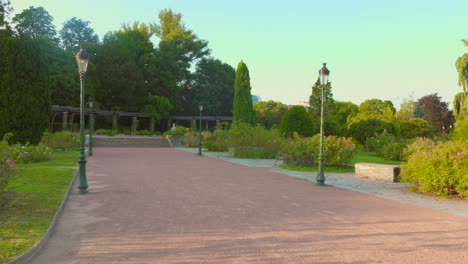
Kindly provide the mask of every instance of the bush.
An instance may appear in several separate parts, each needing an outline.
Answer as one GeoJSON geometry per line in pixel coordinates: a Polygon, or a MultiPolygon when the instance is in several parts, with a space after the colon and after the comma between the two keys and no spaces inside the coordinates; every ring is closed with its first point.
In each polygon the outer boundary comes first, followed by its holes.
{"type": "Polygon", "coordinates": [[[187,130],[188,129],[182,126],[177,126],[175,130],[174,131],[168,130],[170,131],[165,131],[163,134],[163,136],[184,136],[187,130]]]}
{"type": "Polygon", "coordinates": [[[397,141],[396,137],[386,131],[369,138],[365,141],[365,144],[366,150],[376,152],[380,150],[386,145],[397,141]]]}
{"type": "Polygon", "coordinates": [[[186,147],[198,147],[199,141],[199,132],[195,132],[194,130],[190,129],[189,129],[185,132],[184,137],[184,143],[186,147]]]}
{"type": "Polygon", "coordinates": [[[282,139],[279,131],[275,129],[268,130],[259,125],[255,126],[251,126],[245,123],[235,122],[229,131],[229,138],[228,142],[230,146],[234,147],[234,156],[241,158],[258,158],[263,159],[276,158],[280,148],[282,139]]]}
{"type": "MultiPolygon", "coordinates": [[[[301,138],[296,132],[295,135],[283,143],[281,150],[283,157],[283,161],[287,164],[302,166],[311,166],[319,164],[320,142],[320,133],[311,138],[301,138]]],[[[328,136],[324,138],[324,148],[325,164],[332,166],[341,167],[348,165],[356,151],[355,145],[351,140],[344,137],[328,136]]]]}
{"type": "Polygon", "coordinates": [[[44,133],[42,138],[41,143],[50,148],[55,149],[61,149],[74,150],[79,149],[80,140],[79,138],[79,134],[73,133],[68,131],[64,131],[62,132],[57,132],[53,133],[47,132],[44,133]]]}
{"type": "Polygon", "coordinates": [[[373,137],[374,135],[383,133],[385,131],[392,133],[394,132],[394,127],[391,123],[384,121],[376,119],[369,119],[363,120],[351,124],[349,128],[349,132],[350,136],[358,140],[360,143],[365,144],[367,139],[373,137]]]}
{"type": "Polygon", "coordinates": [[[13,170],[16,166],[14,159],[12,154],[13,150],[9,145],[7,141],[3,140],[4,141],[0,141],[0,193],[2,192],[8,183],[10,179],[13,175],[13,170]]]}
{"type": "Polygon", "coordinates": [[[304,107],[300,106],[294,106],[285,113],[282,118],[280,126],[280,130],[283,135],[291,135],[296,131],[299,135],[306,136],[311,136],[314,130],[313,122],[311,117],[304,107]]]}
{"type": "Polygon", "coordinates": [[[399,131],[399,136],[406,139],[420,137],[431,137],[434,135],[434,131],[433,127],[429,124],[429,122],[421,118],[412,118],[407,121],[400,124],[399,131]]]}
{"type": "Polygon", "coordinates": [[[119,133],[117,129],[97,129],[95,132],[96,135],[100,135],[113,136],[117,135],[119,133]]]}
{"type": "Polygon", "coordinates": [[[414,189],[421,192],[427,192],[434,193],[440,196],[457,195],[468,196],[468,140],[460,140],[435,143],[431,143],[426,139],[418,139],[414,144],[408,147],[405,153],[409,155],[408,160],[402,167],[402,181],[414,184],[414,189]]]}
{"type": "MultiPolygon", "coordinates": [[[[468,140],[468,118],[463,119],[465,120],[460,120],[455,123],[455,128],[453,134],[453,138],[455,139],[464,140],[468,140]]],[[[468,101],[468,96],[467,99],[468,101]]]]}
{"type": "Polygon", "coordinates": [[[376,152],[377,156],[384,158],[388,160],[398,161],[402,161],[405,160],[404,149],[414,140],[399,140],[397,141],[388,143],[376,152]]]}
{"type": "Polygon", "coordinates": [[[215,130],[214,133],[209,133],[209,132],[203,135],[203,145],[208,151],[223,152],[227,152],[228,150],[228,145],[229,135],[228,131],[224,130],[215,130]]]}
{"type": "Polygon", "coordinates": [[[141,131],[137,131],[136,134],[142,136],[159,136],[161,135],[160,131],[154,131],[152,132],[148,130],[139,130],[141,131]]]}

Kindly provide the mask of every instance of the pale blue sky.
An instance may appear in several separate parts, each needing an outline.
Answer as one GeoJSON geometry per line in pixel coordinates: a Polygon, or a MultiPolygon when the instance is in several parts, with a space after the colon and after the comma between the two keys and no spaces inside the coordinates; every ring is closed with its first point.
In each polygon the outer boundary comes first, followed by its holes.
{"type": "Polygon", "coordinates": [[[457,75],[454,64],[457,57],[468,51],[459,40],[468,37],[468,0],[429,1],[425,0],[312,0],[266,1],[238,0],[234,1],[208,0],[136,0],[130,1],[112,0],[82,0],[78,1],[58,0],[11,0],[16,13],[30,6],[43,6],[53,17],[58,31],[63,23],[73,16],[90,21],[100,39],[107,32],[119,29],[123,23],[131,23],[136,20],[143,22],[153,22],[158,20],[158,14],[161,9],[168,8],[183,15],[183,20],[187,28],[192,29],[200,38],[208,41],[213,56],[235,67],[242,58],[250,70],[252,93],[261,96],[263,100],[274,100],[296,105],[299,101],[307,101],[322,62],[327,62],[331,72],[330,77],[335,100],[350,101],[358,104],[367,99],[375,98],[393,101],[398,109],[402,98],[409,98],[412,94],[415,99],[428,94],[437,93],[450,104],[455,94],[462,90],[457,85],[457,75]]]}

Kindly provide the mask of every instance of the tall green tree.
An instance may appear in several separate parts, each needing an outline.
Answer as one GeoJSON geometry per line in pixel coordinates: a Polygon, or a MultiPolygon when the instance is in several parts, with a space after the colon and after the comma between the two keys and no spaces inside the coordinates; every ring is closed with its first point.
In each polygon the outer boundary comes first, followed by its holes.
{"type": "Polygon", "coordinates": [[[253,106],[258,123],[262,125],[266,128],[269,129],[274,126],[279,126],[281,122],[283,116],[288,109],[286,105],[280,102],[274,102],[276,101],[268,100],[270,101],[256,102],[253,106]]]}
{"type": "Polygon", "coordinates": [[[149,39],[149,34],[140,31],[140,29],[134,30],[124,29],[120,31],[106,34],[103,41],[102,45],[97,53],[96,60],[97,65],[96,67],[98,82],[96,89],[95,96],[100,105],[105,109],[110,109],[126,111],[143,111],[148,94],[144,73],[148,57],[150,57],[154,47],[149,39]]]}
{"type": "Polygon", "coordinates": [[[233,122],[243,122],[248,124],[255,125],[256,121],[255,113],[253,107],[251,92],[250,79],[249,72],[246,64],[242,60],[238,65],[236,72],[236,75],[234,89],[233,115],[233,122]]]}
{"type": "Polygon", "coordinates": [[[30,6],[29,8],[24,10],[20,13],[15,15],[12,20],[17,35],[22,38],[36,38],[40,37],[45,38],[51,40],[54,44],[58,46],[59,41],[55,27],[52,22],[54,18],[42,7],[36,7],[30,6]]]}
{"type": "MultiPolygon", "coordinates": [[[[312,93],[309,99],[309,103],[311,112],[313,116],[318,117],[320,117],[321,113],[321,103],[322,99],[321,94],[322,90],[322,86],[320,83],[320,78],[318,78],[314,84],[312,88],[312,93]]],[[[333,92],[332,94],[331,82],[328,82],[326,86],[324,88],[324,115],[327,116],[327,113],[333,112],[334,105],[333,92]]]]}
{"type": "MultiPolygon", "coordinates": [[[[463,91],[459,92],[455,97],[453,101],[453,114],[458,123],[457,126],[460,126],[462,121],[464,121],[468,115],[468,53],[465,53],[456,60],[455,66],[458,73],[458,85],[462,87],[463,91]]],[[[468,47],[468,41],[463,39],[464,44],[468,47]]],[[[468,127],[468,122],[466,126],[468,127]]]]}
{"type": "Polygon", "coordinates": [[[191,103],[186,105],[186,113],[194,115],[198,114],[198,106],[200,103],[204,105],[204,114],[208,115],[231,116],[232,114],[232,109],[234,93],[235,69],[231,66],[213,58],[203,58],[198,62],[196,70],[194,74],[193,83],[193,87],[188,91],[187,96],[191,103]]]}
{"type": "Polygon", "coordinates": [[[155,80],[157,89],[156,93],[169,98],[175,107],[175,111],[179,113],[185,111],[183,106],[191,102],[188,98],[189,91],[193,85],[193,75],[190,70],[193,65],[203,58],[210,54],[207,41],[202,40],[191,30],[187,29],[182,21],[182,15],[174,12],[170,9],[164,9],[159,14],[159,23],[154,23],[150,25],[151,32],[155,34],[159,39],[159,47],[155,52],[155,57],[157,61],[156,75],[155,80]]]}
{"type": "Polygon", "coordinates": [[[359,105],[359,110],[358,114],[349,119],[348,120],[348,128],[354,123],[364,120],[373,119],[378,120],[382,120],[388,122],[393,122],[395,119],[395,114],[396,110],[394,107],[392,102],[388,100],[383,101],[379,99],[368,99],[359,105]]]}
{"type": "Polygon", "coordinates": [[[325,119],[325,129],[326,133],[330,135],[344,136],[348,135],[347,120],[357,115],[358,111],[358,106],[351,102],[347,102],[335,101],[334,104],[332,113],[330,113],[329,117],[325,119]]]}
{"type": "Polygon", "coordinates": [[[0,44],[0,139],[6,133],[11,132],[14,134],[13,141],[18,141],[22,143],[29,142],[34,144],[39,142],[43,133],[48,125],[48,119],[51,112],[51,104],[48,71],[48,59],[46,55],[52,44],[48,41],[41,39],[36,39],[28,40],[12,38],[1,38],[0,44]]]}
{"type": "Polygon", "coordinates": [[[75,55],[79,50],[81,45],[85,44],[89,47],[90,46],[95,46],[98,44],[99,40],[98,36],[94,33],[94,29],[90,27],[90,22],[74,17],[65,22],[62,29],[60,31],[60,36],[62,41],[62,45],[65,50],[75,55]]]}

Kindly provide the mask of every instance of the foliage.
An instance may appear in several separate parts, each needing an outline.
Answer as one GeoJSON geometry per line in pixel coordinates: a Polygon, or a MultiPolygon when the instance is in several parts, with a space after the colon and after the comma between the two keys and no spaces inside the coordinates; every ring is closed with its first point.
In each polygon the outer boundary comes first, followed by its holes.
{"type": "Polygon", "coordinates": [[[188,129],[183,126],[177,126],[175,130],[174,131],[168,130],[170,131],[165,131],[163,134],[163,136],[170,136],[168,135],[175,136],[184,136],[187,130],[188,129]]]}
{"type": "Polygon", "coordinates": [[[396,114],[397,119],[404,122],[409,120],[415,117],[416,103],[412,98],[408,99],[403,99],[403,101],[400,106],[400,108],[396,114]]]}
{"type": "Polygon", "coordinates": [[[453,134],[453,138],[456,139],[461,139],[468,140],[468,118],[465,118],[465,119],[457,121],[455,125],[455,128],[453,134]]]}
{"type": "Polygon", "coordinates": [[[36,7],[30,6],[29,8],[25,9],[20,13],[15,15],[12,20],[12,21],[15,26],[15,30],[18,36],[22,38],[37,38],[42,37],[51,40],[57,47],[59,42],[55,28],[52,22],[53,20],[52,16],[42,7],[36,7]]]}
{"type": "Polygon", "coordinates": [[[240,158],[260,158],[265,159],[272,158],[276,158],[279,151],[282,140],[279,131],[275,129],[268,130],[259,125],[254,127],[248,124],[240,122],[233,123],[229,131],[229,146],[234,147],[234,156],[240,158]]]}
{"type": "Polygon", "coordinates": [[[10,0],[0,0],[0,37],[6,37],[11,35],[11,29],[9,24],[7,20],[9,16],[9,15],[13,10],[10,5],[10,0]]]}
{"type": "Polygon", "coordinates": [[[399,136],[402,138],[407,138],[405,139],[420,137],[432,137],[434,133],[432,126],[425,120],[420,118],[410,118],[409,120],[401,122],[399,125],[399,136]]]}
{"type": "MultiPolygon", "coordinates": [[[[312,93],[309,99],[310,109],[311,113],[316,116],[320,117],[321,113],[321,108],[322,96],[321,98],[322,90],[322,86],[320,82],[320,78],[317,78],[317,79],[312,88],[312,93]]],[[[324,88],[324,116],[328,116],[328,113],[333,112],[334,104],[333,94],[331,88],[331,82],[328,82],[326,86],[324,88]]]]}
{"type": "Polygon", "coordinates": [[[208,151],[221,152],[226,152],[228,151],[229,141],[229,132],[225,130],[216,129],[213,133],[209,133],[209,132],[203,135],[203,145],[208,151]]]}
{"type": "Polygon", "coordinates": [[[458,74],[458,85],[462,87],[464,92],[467,92],[468,76],[468,53],[465,53],[456,60],[455,66],[457,70],[458,74]]]}
{"type": "MultiPolygon", "coordinates": [[[[320,133],[310,138],[302,138],[296,133],[294,133],[293,137],[285,141],[281,147],[281,151],[284,163],[300,166],[308,166],[317,165],[319,161],[320,145],[320,133]]],[[[350,164],[352,158],[356,150],[355,146],[351,140],[344,137],[328,136],[324,138],[324,148],[325,164],[331,166],[342,167],[350,164]]]]}
{"type": "Polygon", "coordinates": [[[395,115],[395,109],[392,102],[387,100],[383,101],[379,99],[369,99],[360,104],[358,114],[349,118],[348,121],[348,127],[355,123],[365,120],[373,119],[376,120],[381,120],[386,122],[390,122],[394,121],[395,115]]]}
{"type": "Polygon", "coordinates": [[[443,133],[443,127],[448,127],[453,124],[453,117],[451,113],[448,109],[448,104],[441,101],[441,97],[436,94],[427,95],[420,98],[417,103],[423,111],[424,115],[424,120],[425,118],[437,133],[443,133]]]}
{"type": "Polygon", "coordinates": [[[42,143],[46,146],[53,149],[74,150],[80,149],[79,148],[79,144],[80,142],[78,133],[74,133],[67,131],[51,133],[46,131],[43,135],[41,142],[42,143]]]}
{"type": "Polygon", "coordinates": [[[236,72],[235,82],[234,89],[233,114],[233,121],[246,123],[252,125],[256,125],[256,119],[252,101],[250,81],[249,72],[247,66],[242,60],[238,65],[236,72]]]}
{"type": "MultiPolygon", "coordinates": [[[[0,141],[0,195],[1,195],[5,187],[6,186],[13,175],[13,170],[14,170],[16,166],[15,161],[13,157],[13,149],[5,140],[1,140],[3,141],[0,141]]],[[[2,204],[0,199],[0,209],[2,204]]],[[[1,200],[3,198],[1,197],[0,197],[1,200]]]]}
{"type": "Polygon", "coordinates": [[[287,106],[280,102],[276,102],[271,100],[264,102],[256,102],[253,106],[258,123],[262,125],[266,128],[269,129],[280,124],[283,116],[288,109],[287,106]]]}
{"type": "Polygon", "coordinates": [[[354,138],[358,140],[360,143],[364,144],[368,138],[370,138],[377,134],[381,134],[385,131],[392,133],[394,132],[394,126],[390,123],[382,120],[374,119],[369,119],[363,120],[351,124],[349,128],[349,135],[354,138]]]}
{"type": "Polygon", "coordinates": [[[175,108],[175,112],[183,112],[183,107],[187,102],[189,96],[185,94],[192,88],[192,81],[193,77],[190,69],[193,63],[209,55],[210,51],[207,47],[208,43],[206,41],[199,39],[197,35],[191,30],[187,29],[182,21],[182,15],[169,9],[164,9],[159,14],[159,23],[154,23],[150,25],[150,31],[156,35],[159,39],[159,49],[154,51],[154,58],[158,63],[155,68],[153,75],[148,78],[153,90],[152,94],[157,94],[163,96],[168,97],[175,108]]]}
{"type": "Polygon", "coordinates": [[[375,135],[367,139],[365,143],[365,147],[367,151],[376,152],[383,148],[386,145],[393,142],[396,142],[397,140],[395,136],[389,133],[385,130],[381,133],[375,134],[375,135]]]}
{"type": "Polygon", "coordinates": [[[468,92],[461,92],[457,94],[456,95],[453,101],[453,114],[454,118],[458,121],[465,119],[468,115],[468,92]]]}
{"type": "Polygon", "coordinates": [[[414,184],[414,189],[421,192],[429,192],[434,193],[440,196],[455,195],[468,196],[468,163],[468,140],[462,140],[442,142],[435,144],[426,144],[420,140],[415,142],[416,146],[412,147],[412,154],[409,155],[407,163],[403,164],[401,173],[402,173],[402,181],[414,184]]]}
{"type": "Polygon", "coordinates": [[[311,117],[305,108],[301,106],[294,106],[286,112],[283,116],[280,126],[280,130],[283,135],[291,135],[296,131],[299,135],[306,136],[311,136],[314,130],[313,123],[311,117]]]}
{"type": "Polygon", "coordinates": [[[146,98],[146,104],[144,109],[144,113],[145,112],[154,116],[161,116],[168,115],[174,108],[170,101],[167,97],[159,96],[151,96],[151,95],[146,98]]]}
{"type": "Polygon", "coordinates": [[[90,22],[74,17],[65,22],[62,29],[60,30],[60,34],[62,42],[63,47],[68,51],[73,54],[77,53],[79,51],[80,45],[86,44],[91,45],[97,45],[99,41],[98,37],[90,26],[90,22]]]}
{"type": "Polygon", "coordinates": [[[377,156],[375,152],[358,151],[354,156],[352,160],[351,159],[351,164],[362,163],[370,163],[385,164],[394,165],[398,165],[402,162],[387,160],[381,157],[377,156]]]}
{"type": "Polygon", "coordinates": [[[332,135],[344,136],[348,134],[347,121],[348,119],[352,119],[357,114],[359,110],[358,106],[351,102],[347,102],[335,101],[334,103],[333,112],[330,113],[329,117],[325,117],[325,134],[332,135]],[[327,127],[327,120],[331,124],[327,127]]]}
{"type": "Polygon", "coordinates": [[[152,132],[148,130],[139,130],[141,131],[137,131],[136,134],[142,136],[160,136],[161,134],[161,132],[159,131],[154,131],[152,132]]]}
{"type": "Polygon", "coordinates": [[[14,134],[13,141],[23,143],[30,142],[34,144],[39,142],[43,133],[48,125],[49,115],[51,111],[51,104],[48,74],[47,68],[48,63],[46,53],[49,48],[50,42],[42,39],[24,40],[10,38],[0,39],[0,137],[9,132],[14,134]]]}
{"type": "Polygon", "coordinates": [[[97,129],[95,132],[96,135],[103,135],[110,136],[114,136],[120,133],[119,132],[117,129],[97,129]]]}
{"type": "Polygon", "coordinates": [[[75,172],[75,168],[64,168],[64,166],[76,166],[76,162],[77,152],[62,152],[54,153],[51,161],[32,164],[24,164],[16,170],[14,176],[2,194],[7,198],[5,203],[0,211],[0,263],[7,263],[24,253],[37,243],[44,235],[51,223],[52,219],[63,200],[65,193],[69,186],[75,172]]]}
{"type": "Polygon", "coordinates": [[[199,132],[196,131],[191,129],[187,129],[184,135],[184,143],[185,147],[198,147],[199,143],[199,132]]]}
{"type": "Polygon", "coordinates": [[[189,100],[186,105],[185,113],[195,115],[199,113],[199,106],[201,103],[204,107],[203,111],[204,115],[232,116],[232,109],[234,93],[235,70],[231,66],[216,59],[210,58],[202,58],[197,64],[196,70],[193,76],[193,81],[194,83],[192,89],[187,90],[185,95],[189,100]]]}

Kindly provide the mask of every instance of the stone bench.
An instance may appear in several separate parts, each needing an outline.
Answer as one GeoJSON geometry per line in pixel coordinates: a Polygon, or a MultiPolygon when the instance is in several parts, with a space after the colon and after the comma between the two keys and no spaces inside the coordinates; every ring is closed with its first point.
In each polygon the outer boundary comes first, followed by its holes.
{"type": "Polygon", "coordinates": [[[355,176],[359,178],[366,178],[370,179],[391,182],[400,182],[400,170],[399,166],[395,165],[389,165],[370,163],[355,163],[355,176]]]}

